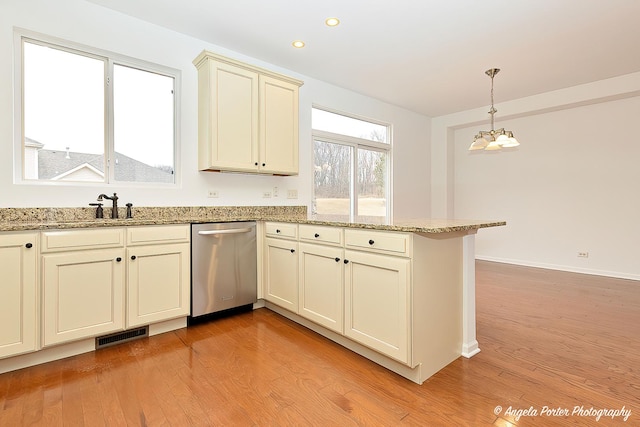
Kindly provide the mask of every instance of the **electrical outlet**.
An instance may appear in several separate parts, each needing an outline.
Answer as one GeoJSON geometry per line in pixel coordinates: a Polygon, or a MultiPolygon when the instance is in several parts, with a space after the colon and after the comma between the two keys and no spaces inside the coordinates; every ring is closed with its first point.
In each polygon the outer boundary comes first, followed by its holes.
{"type": "Polygon", "coordinates": [[[582,252],[582,251],[577,253],[577,257],[582,258],[588,258],[589,256],[589,252],[582,252]]]}
{"type": "Polygon", "coordinates": [[[208,190],[208,197],[211,198],[218,198],[219,196],[219,194],[217,190],[208,190]]]}
{"type": "Polygon", "coordinates": [[[267,191],[263,193],[263,198],[270,198],[272,197],[272,193],[268,191],[267,191]]]}
{"type": "Polygon", "coordinates": [[[273,197],[278,197],[278,187],[276,186],[277,187],[273,187],[273,197]]]}
{"type": "Polygon", "coordinates": [[[298,194],[297,189],[291,189],[287,191],[287,198],[290,199],[296,199],[298,198],[298,194]]]}

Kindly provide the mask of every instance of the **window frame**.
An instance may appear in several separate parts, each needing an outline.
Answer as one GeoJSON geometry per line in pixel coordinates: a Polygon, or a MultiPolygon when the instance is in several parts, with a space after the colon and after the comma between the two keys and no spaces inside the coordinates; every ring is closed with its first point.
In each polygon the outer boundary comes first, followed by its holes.
{"type": "MultiPolygon", "coordinates": [[[[311,122],[311,141],[312,145],[311,150],[312,154],[311,159],[311,171],[314,171],[315,157],[313,145],[316,140],[351,147],[353,150],[353,155],[351,167],[350,200],[349,221],[354,222],[358,217],[358,198],[357,185],[358,149],[363,149],[386,153],[387,157],[385,191],[387,197],[385,221],[391,223],[393,219],[393,196],[392,192],[393,162],[392,158],[393,148],[393,126],[388,123],[347,113],[313,104],[312,109],[316,109],[351,118],[368,122],[386,127],[387,133],[386,138],[387,142],[384,143],[327,131],[314,129],[311,122]]],[[[315,175],[312,179],[312,203],[315,199],[315,175]]]]}
{"type": "Polygon", "coordinates": [[[14,146],[13,167],[14,184],[66,186],[99,186],[179,188],[181,184],[180,141],[180,110],[181,88],[181,70],[120,54],[19,28],[14,28],[14,146]],[[105,95],[104,163],[105,179],[101,181],[67,181],[28,179],[24,178],[25,152],[24,108],[24,81],[23,77],[24,63],[23,45],[24,41],[43,46],[48,46],[64,51],[104,61],[105,65],[105,95]],[[115,168],[110,166],[115,155],[114,144],[114,123],[113,73],[114,65],[119,65],[173,78],[173,98],[174,102],[173,115],[173,174],[174,178],[172,183],[155,182],[115,181],[115,168]]]}

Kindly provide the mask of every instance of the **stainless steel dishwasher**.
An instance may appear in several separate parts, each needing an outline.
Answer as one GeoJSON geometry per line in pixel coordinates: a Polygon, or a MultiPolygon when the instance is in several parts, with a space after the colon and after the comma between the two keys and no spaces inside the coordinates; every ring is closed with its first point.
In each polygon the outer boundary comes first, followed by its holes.
{"type": "Polygon", "coordinates": [[[256,222],[232,222],[230,223],[216,223],[192,224],[191,280],[191,319],[229,309],[252,304],[257,301],[257,263],[256,222]]]}

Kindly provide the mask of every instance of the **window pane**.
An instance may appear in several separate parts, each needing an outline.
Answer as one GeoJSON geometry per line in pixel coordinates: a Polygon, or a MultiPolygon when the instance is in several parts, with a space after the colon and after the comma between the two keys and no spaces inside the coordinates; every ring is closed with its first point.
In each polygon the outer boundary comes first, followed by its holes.
{"type": "Polygon", "coordinates": [[[341,216],[345,221],[349,219],[350,211],[351,181],[352,147],[316,140],[314,140],[314,196],[312,213],[316,214],[341,216]]]}
{"type": "Polygon", "coordinates": [[[24,42],[23,46],[24,64],[23,71],[24,157],[23,174],[25,179],[81,181],[104,181],[105,114],[104,107],[104,83],[105,63],[101,60],[50,47],[24,42]]]}
{"type": "Polygon", "coordinates": [[[387,136],[387,126],[377,124],[337,114],[314,108],[312,110],[312,128],[318,130],[355,137],[367,140],[385,143],[389,143],[387,136]]]}
{"type": "Polygon", "coordinates": [[[174,183],[174,78],[120,65],[114,65],[114,168],[116,181],[174,183]]]}
{"type": "Polygon", "coordinates": [[[362,149],[358,149],[357,186],[357,195],[358,217],[377,217],[386,218],[387,212],[387,200],[386,193],[387,185],[386,181],[387,173],[387,153],[362,149]]]}

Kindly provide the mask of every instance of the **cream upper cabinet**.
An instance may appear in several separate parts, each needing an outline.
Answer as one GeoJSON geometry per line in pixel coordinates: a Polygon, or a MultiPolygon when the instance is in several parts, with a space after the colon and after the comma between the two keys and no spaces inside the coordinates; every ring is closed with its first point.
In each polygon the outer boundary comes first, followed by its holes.
{"type": "Polygon", "coordinates": [[[190,309],[190,248],[189,241],[190,227],[182,224],[177,226],[148,226],[127,228],[127,305],[126,327],[129,328],[189,315],[190,309]]]}
{"type": "Polygon", "coordinates": [[[37,348],[36,342],[37,324],[36,310],[37,304],[37,251],[38,237],[37,233],[12,233],[8,234],[0,234],[0,270],[3,276],[0,288],[0,358],[11,356],[32,351],[37,348]]]}
{"type": "Polygon", "coordinates": [[[403,363],[409,363],[410,323],[410,314],[411,264],[410,259],[356,251],[346,250],[345,257],[347,261],[345,275],[345,316],[344,335],[403,363]]]}
{"type": "Polygon", "coordinates": [[[273,77],[261,75],[259,79],[260,123],[259,149],[260,160],[258,165],[260,172],[273,174],[298,175],[298,89],[299,85],[273,77]]]}
{"type": "Polygon", "coordinates": [[[286,175],[298,174],[298,89],[302,85],[301,81],[209,52],[204,51],[193,61],[198,70],[198,125],[199,169],[213,171],[231,171],[286,175]]]}

